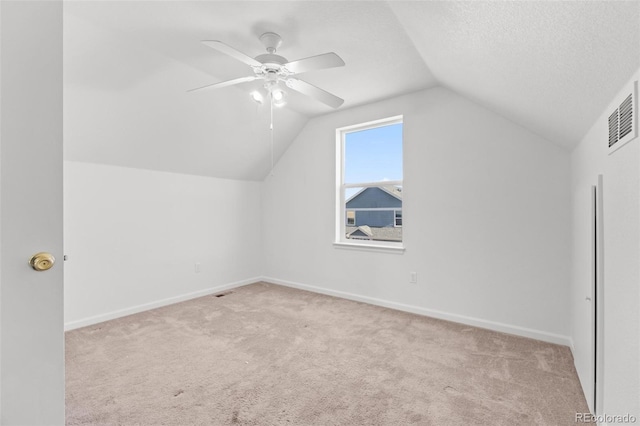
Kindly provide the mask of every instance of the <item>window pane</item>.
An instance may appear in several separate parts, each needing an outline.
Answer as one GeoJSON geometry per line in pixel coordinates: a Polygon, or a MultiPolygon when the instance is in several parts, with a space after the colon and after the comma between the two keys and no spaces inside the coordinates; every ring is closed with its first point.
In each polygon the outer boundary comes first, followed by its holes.
{"type": "Polygon", "coordinates": [[[402,242],[402,220],[401,216],[402,202],[402,186],[381,185],[373,187],[347,188],[344,210],[346,211],[345,234],[346,239],[361,240],[386,241],[402,242]],[[400,216],[398,225],[398,213],[400,216]]]}
{"type": "Polygon", "coordinates": [[[350,226],[354,226],[356,224],[355,219],[355,211],[347,211],[346,214],[346,225],[350,226]]]}
{"type": "Polygon", "coordinates": [[[344,183],[352,183],[402,180],[402,123],[365,130],[347,133],[345,135],[345,153],[344,164],[345,170],[344,183]]]}
{"type": "Polygon", "coordinates": [[[401,210],[399,211],[395,211],[395,226],[402,226],[402,212],[401,210]]]}

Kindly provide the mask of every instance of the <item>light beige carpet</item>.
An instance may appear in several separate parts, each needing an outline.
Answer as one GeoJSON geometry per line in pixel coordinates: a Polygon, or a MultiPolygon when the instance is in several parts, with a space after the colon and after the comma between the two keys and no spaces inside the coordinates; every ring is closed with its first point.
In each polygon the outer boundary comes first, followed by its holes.
{"type": "Polygon", "coordinates": [[[66,338],[67,425],[392,425],[574,425],[575,412],[587,412],[569,348],[266,283],[259,283],[235,289],[222,297],[209,296],[68,332],[66,338]]]}

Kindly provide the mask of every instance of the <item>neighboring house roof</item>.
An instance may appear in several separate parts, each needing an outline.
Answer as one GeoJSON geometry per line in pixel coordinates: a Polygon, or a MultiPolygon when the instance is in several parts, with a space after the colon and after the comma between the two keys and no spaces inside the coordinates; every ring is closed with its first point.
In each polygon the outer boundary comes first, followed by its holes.
{"type": "Polygon", "coordinates": [[[378,188],[382,189],[400,200],[402,200],[402,188],[400,187],[395,186],[391,185],[386,185],[388,186],[382,186],[378,188]]]}
{"type": "Polygon", "coordinates": [[[385,185],[387,186],[367,187],[363,188],[354,194],[346,200],[345,205],[357,198],[366,191],[373,188],[379,189],[391,195],[402,202],[402,188],[391,185],[385,185]]]}
{"type": "Polygon", "coordinates": [[[386,241],[395,241],[402,242],[402,227],[371,227],[364,225],[357,227],[346,226],[346,232],[347,238],[356,237],[363,237],[368,236],[371,240],[386,241]]]}
{"type": "Polygon", "coordinates": [[[361,225],[363,226],[354,227],[352,231],[347,233],[347,238],[358,237],[365,237],[372,238],[373,234],[372,230],[369,226],[365,225],[361,225]]]}

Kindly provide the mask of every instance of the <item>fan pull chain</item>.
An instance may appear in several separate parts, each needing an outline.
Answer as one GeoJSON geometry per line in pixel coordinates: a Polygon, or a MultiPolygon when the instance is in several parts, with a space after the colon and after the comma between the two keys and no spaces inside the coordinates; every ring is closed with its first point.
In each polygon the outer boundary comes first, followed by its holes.
{"type": "Polygon", "coordinates": [[[274,132],[273,123],[273,108],[274,104],[273,99],[271,96],[270,103],[270,140],[271,160],[271,164],[270,175],[273,176],[274,160],[274,139],[273,130],[274,132]]]}

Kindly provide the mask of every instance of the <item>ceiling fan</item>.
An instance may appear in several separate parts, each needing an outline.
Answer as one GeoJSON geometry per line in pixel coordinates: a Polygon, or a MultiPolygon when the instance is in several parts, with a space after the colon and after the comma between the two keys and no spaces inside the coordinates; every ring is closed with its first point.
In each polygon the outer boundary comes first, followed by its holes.
{"type": "Polygon", "coordinates": [[[281,101],[285,94],[280,85],[283,84],[287,87],[321,102],[336,109],[343,104],[344,100],[330,93],[294,76],[310,71],[345,66],[344,61],[336,54],[331,52],[294,61],[290,61],[275,53],[282,43],[282,39],[277,33],[267,32],[258,37],[266,48],[267,53],[259,55],[253,58],[235,49],[220,41],[214,40],[206,40],[202,43],[252,67],[253,75],[212,84],[188,90],[190,92],[205,89],[215,89],[263,79],[265,88],[273,101],[281,101]]]}

